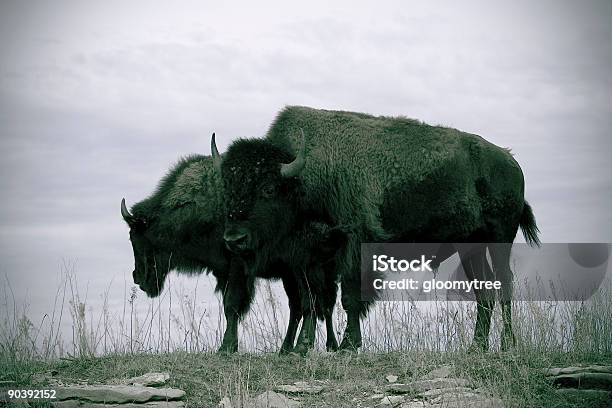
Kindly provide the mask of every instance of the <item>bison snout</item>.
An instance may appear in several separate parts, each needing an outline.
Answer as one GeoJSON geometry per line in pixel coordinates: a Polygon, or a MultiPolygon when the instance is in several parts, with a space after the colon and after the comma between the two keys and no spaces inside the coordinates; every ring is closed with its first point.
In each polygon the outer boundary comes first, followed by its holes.
{"type": "Polygon", "coordinates": [[[248,232],[242,229],[231,229],[225,231],[223,238],[226,246],[230,251],[238,253],[248,249],[249,240],[249,236],[248,232]]]}

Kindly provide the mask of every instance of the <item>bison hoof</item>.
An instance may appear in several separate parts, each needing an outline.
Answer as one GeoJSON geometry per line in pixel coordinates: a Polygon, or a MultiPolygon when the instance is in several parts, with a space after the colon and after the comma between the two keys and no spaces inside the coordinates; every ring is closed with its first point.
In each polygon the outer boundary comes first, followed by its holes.
{"type": "Polygon", "coordinates": [[[339,347],[337,341],[334,340],[333,342],[327,342],[326,346],[326,350],[329,352],[334,352],[338,351],[339,347]]]}
{"type": "Polygon", "coordinates": [[[502,352],[506,352],[514,350],[516,346],[516,341],[513,335],[502,335],[501,342],[501,347],[500,347],[502,352]]]}
{"type": "Polygon", "coordinates": [[[310,347],[306,344],[299,344],[293,349],[293,353],[302,356],[306,356],[308,352],[312,347],[310,347]]]}
{"type": "Polygon", "coordinates": [[[223,343],[219,349],[218,348],[217,354],[219,354],[226,355],[235,353],[239,350],[237,344],[228,345],[224,344],[223,343]]]}
{"type": "Polygon", "coordinates": [[[288,346],[285,346],[283,345],[280,350],[279,353],[279,355],[288,355],[292,353],[293,352],[293,348],[288,346]]]}
{"type": "Polygon", "coordinates": [[[470,346],[467,351],[468,354],[475,354],[484,353],[488,351],[488,345],[484,345],[483,343],[479,342],[473,342],[470,346]]]}
{"type": "Polygon", "coordinates": [[[362,345],[359,343],[355,343],[345,338],[341,343],[339,347],[339,350],[348,352],[357,353],[359,348],[362,345]]]}

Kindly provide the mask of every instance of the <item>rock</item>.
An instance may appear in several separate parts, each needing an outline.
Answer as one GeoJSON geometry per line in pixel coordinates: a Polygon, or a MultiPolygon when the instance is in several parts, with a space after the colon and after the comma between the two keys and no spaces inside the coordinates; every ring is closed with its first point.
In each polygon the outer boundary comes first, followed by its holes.
{"type": "Polygon", "coordinates": [[[81,386],[69,386],[57,388],[57,399],[61,401],[66,400],[81,400],[90,402],[109,403],[140,403],[152,401],[166,401],[179,400],[183,398],[186,393],[182,390],[170,388],[157,388],[136,386],[118,385],[85,385],[81,386]]]}
{"type": "Polygon", "coordinates": [[[166,383],[166,382],[171,376],[167,373],[155,372],[151,372],[141,375],[143,376],[134,377],[126,381],[126,384],[130,384],[142,386],[149,386],[151,387],[160,386],[166,383]]]}
{"type": "Polygon", "coordinates": [[[428,373],[424,376],[424,379],[445,378],[450,377],[452,374],[452,367],[448,365],[446,365],[435,369],[428,373]]]}
{"type": "Polygon", "coordinates": [[[429,390],[435,389],[457,387],[466,387],[469,385],[469,381],[461,378],[435,378],[437,379],[421,380],[405,384],[392,384],[387,386],[388,391],[395,394],[415,394],[422,393],[429,390]]]}
{"type": "Polygon", "coordinates": [[[469,381],[462,378],[447,378],[450,374],[452,369],[448,366],[444,366],[431,372],[430,375],[435,375],[435,378],[416,381],[405,384],[392,384],[387,386],[387,390],[396,394],[411,394],[414,399],[401,404],[401,408],[480,408],[503,407],[503,402],[498,398],[490,397],[483,392],[469,387],[469,381]]]}
{"type": "Polygon", "coordinates": [[[593,365],[595,366],[579,367],[575,367],[553,368],[543,369],[544,374],[550,376],[555,376],[563,374],[573,374],[586,372],[597,373],[608,373],[612,374],[612,366],[593,365]]]}
{"type": "Polygon", "coordinates": [[[280,385],[275,388],[275,392],[276,391],[293,395],[306,394],[312,395],[321,393],[324,389],[324,387],[320,385],[313,384],[306,382],[300,381],[292,384],[286,385],[280,385]]]}
{"type": "Polygon", "coordinates": [[[474,390],[468,387],[451,387],[449,388],[442,388],[432,389],[424,392],[419,395],[425,398],[432,399],[438,397],[443,394],[450,393],[454,393],[469,392],[474,390]]]}
{"type": "Polygon", "coordinates": [[[552,377],[553,384],[565,388],[569,387],[574,388],[592,388],[608,390],[612,389],[612,374],[608,373],[590,372],[581,372],[583,373],[567,374],[563,374],[552,377]]]}
{"type": "Polygon", "coordinates": [[[558,394],[559,393],[570,395],[578,395],[591,397],[598,398],[603,398],[607,397],[612,398],[612,391],[608,390],[594,389],[586,389],[566,388],[562,388],[557,390],[558,394]]]}
{"type": "Polygon", "coordinates": [[[468,407],[473,408],[503,407],[504,405],[501,399],[485,395],[473,389],[462,387],[453,387],[455,388],[444,389],[440,389],[441,393],[436,397],[430,400],[430,405],[425,405],[425,407],[431,406],[433,407],[458,408],[468,407]]]}
{"type": "Polygon", "coordinates": [[[593,365],[584,367],[562,367],[544,369],[543,372],[553,384],[559,387],[566,388],[566,391],[559,391],[569,394],[580,392],[578,395],[590,395],[592,396],[601,395],[605,398],[612,395],[612,366],[593,365]]]}
{"type": "Polygon", "coordinates": [[[63,408],[76,408],[80,407],[89,408],[105,408],[109,407],[128,408],[184,408],[185,406],[184,402],[180,401],[155,401],[143,403],[112,404],[98,403],[94,403],[76,400],[68,400],[52,403],[53,407],[63,408]]]}
{"type": "Polygon", "coordinates": [[[459,392],[449,392],[443,393],[439,396],[433,399],[431,402],[437,404],[447,405],[451,403],[461,403],[464,405],[477,400],[482,399],[481,395],[470,391],[461,391],[459,392]]]}
{"type": "Polygon", "coordinates": [[[252,401],[247,402],[245,408],[291,408],[300,407],[300,402],[290,399],[284,395],[277,393],[273,391],[267,391],[255,397],[252,401]]]}
{"type": "Polygon", "coordinates": [[[453,395],[451,394],[443,394],[443,396],[431,401],[417,400],[412,400],[401,405],[401,408],[503,408],[503,401],[497,398],[488,397],[480,394],[471,393],[453,395]]]}
{"type": "Polygon", "coordinates": [[[399,395],[395,395],[393,396],[386,396],[381,400],[380,405],[383,406],[387,406],[394,407],[398,406],[404,401],[404,397],[399,395]]]}
{"type": "Polygon", "coordinates": [[[384,378],[390,383],[396,383],[398,379],[398,376],[394,375],[388,375],[384,378]]]}

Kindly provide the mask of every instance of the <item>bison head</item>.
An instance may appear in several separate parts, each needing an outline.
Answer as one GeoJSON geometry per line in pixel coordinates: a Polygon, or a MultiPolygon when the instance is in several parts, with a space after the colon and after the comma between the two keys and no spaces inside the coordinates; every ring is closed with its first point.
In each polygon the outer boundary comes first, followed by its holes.
{"type": "Polygon", "coordinates": [[[218,152],[213,134],[211,145],[212,155],[223,179],[226,209],[226,227],[224,233],[224,239],[227,247],[233,252],[242,254],[258,252],[265,246],[270,250],[291,231],[295,225],[300,194],[300,182],[296,177],[305,166],[304,143],[296,156],[262,139],[238,140],[232,144],[222,159],[218,152]]]}
{"type": "Polygon", "coordinates": [[[153,243],[152,237],[155,232],[151,225],[151,222],[145,217],[131,214],[128,210],[125,204],[125,199],[121,200],[121,215],[130,228],[130,240],[132,244],[135,262],[135,268],[133,272],[134,283],[138,285],[149,297],[157,297],[161,292],[164,285],[166,276],[171,269],[172,254],[157,248],[153,243]]]}

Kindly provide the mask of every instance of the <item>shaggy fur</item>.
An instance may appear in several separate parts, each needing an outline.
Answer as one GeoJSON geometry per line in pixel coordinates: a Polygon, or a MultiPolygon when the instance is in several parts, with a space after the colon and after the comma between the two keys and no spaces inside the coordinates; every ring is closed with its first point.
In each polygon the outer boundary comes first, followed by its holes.
{"type": "MultiPolygon", "coordinates": [[[[335,225],[355,225],[353,233],[337,258],[338,273],[342,282],[342,302],[348,314],[347,334],[341,347],[358,347],[361,343],[359,316],[366,315],[369,304],[360,300],[360,243],[370,241],[423,242],[477,242],[512,243],[520,224],[529,243],[538,244],[537,229],[532,211],[524,199],[524,181],[521,169],[508,150],[495,146],[479,136],[444,127],[432,126],[407,118],[376,117],[359,113],[321,110],[304,107],[286,107],[277,117],[264,139],[240,140],[230,146],[223,163],[223,175],[230,212],[238,211],[240,216],[229,219],[230,225],[249,225],[258,250],[265,247],[274,248],[305,214],[315,214],[335,225]],[[305,143],[306,165],[297,178],[290,180],[282,179],[278,171],[282,163],[290,162],[301,143],[305,143]],[[259,207],[276,208],[287,221],[273,220],[268,229],[252,217],[259,207]],[[262,204],[259,189],[271,184],[278,193],[275,204],[262,204]],[[304,142],[300,136],[301,128],[306,136],[304,142]],[[262,243],[262,237],[267,237],[267,243],[262,243]]],[[[483,330],[487,332],[490,319],[481,309],[492,306],[483,302],[478,305],[477,340],[482,344],[483,330]]],[[[507,264],[509,250],[504,250],[492,257],[500,275],[512,275],[507,264]]],[[[471,265],[463,265],[477,276],[487,273],[480,258],[471,265]]],[[[469,262],[468,255],[482,257],[485,252],[477,251],[465,255],[465,262],[469,262]]]]}
{"type": "MultiPolygon", "coordinates": [[[[276,259],[266,265],[266,269],[259,269],[250,277],[245,278],[243,261],[234,256],[225,248],[223,237],[225,210],[221,180],[214,168],[211,157],[194,155],[181,159],[160,182],[153,195],[132,206],[132,217],[126,221],[130,227],[130,235],[135,257],[134,281],[151,297],[155,297],[162,291],[167,273],[175,268],[179,273],[196,274],[212,272],[217,281],[216,291],[222,292],[225,312],[228,324],[220,351],[228,352],[237,351],[237,322],[248,312],[254,293],[254,277],[282,279],[289,300],[290,312],[290,322],[282,350],[287,352],[292,349],[302,310],[299,288],[289,263],[276,259]]],[[[314,222],[302,229],[300,241],[318,245],[327,241],[331,229],[326,225],[314,222]]],[[[333,330],[328,332],[328,346],[333,347],[336,342],[333,330]]],[[[322,318],[328,316],[331,325],[331,309],[318,315],[322,318]]],[[[324,264],[315,262],[311,266],[315,268],[324,264]]]]}

